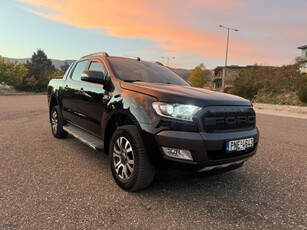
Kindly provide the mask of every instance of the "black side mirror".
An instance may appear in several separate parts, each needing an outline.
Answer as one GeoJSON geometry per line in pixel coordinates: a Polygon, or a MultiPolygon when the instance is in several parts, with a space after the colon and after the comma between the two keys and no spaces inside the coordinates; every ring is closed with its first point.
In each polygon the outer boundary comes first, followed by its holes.
{"type": "Polygon", "coordinates": [[[89,70],[85,70],[81,76],[81,80],[84,81],[90,82],[92,83],[105,84],[106,82],[105,76],[103,72],[101,71],[89,70]]]}

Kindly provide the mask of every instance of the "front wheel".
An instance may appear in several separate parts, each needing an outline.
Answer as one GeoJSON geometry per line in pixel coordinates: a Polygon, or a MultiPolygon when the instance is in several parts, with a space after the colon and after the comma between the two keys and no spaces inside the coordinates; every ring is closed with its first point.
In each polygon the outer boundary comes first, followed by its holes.
{"type": "Polygon", "coordinates": [[[120,187],[125,190],[131,192],[143,189],[150,185],[154,179],[155,173],[155,169],[149,161],[146,150],[139,132],[136,126],[131,125],[127,125],[119,128],[115,131],[112,137],[110,144],[109,153],[111,168],[112,173],[115,180],[120,187]]]}

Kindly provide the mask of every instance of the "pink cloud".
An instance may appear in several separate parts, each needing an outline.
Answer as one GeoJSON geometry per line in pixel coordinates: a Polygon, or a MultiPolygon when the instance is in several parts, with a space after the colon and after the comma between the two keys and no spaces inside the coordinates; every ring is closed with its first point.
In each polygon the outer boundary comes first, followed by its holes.
{"type": "MultiPolygon", "coordinates": [[[[217,17],[212,17],[215,13],[223,16],[227,15],[232,20],[236,18],[238,13],[246,12],[246,7],[242,2],[235,0],[224,1],[224,0],[207,1],[201,0],[192,0],[188,1],[178,0],[160,1],[142,0],[133,0],[127,1],[123,0],[103,1],[97,0],[93,1],[75,0],[22,0],[30,11],[45,18],[83,28],[100,29],[104,30],[108,35],[125,38],[141,38],[150,40],[158,43],[160,47],[168,52],[177,52],[182,54],[183,52],[192,53],[196,55],[210,57],[214,59],[223,59],[225,56],[226,32],[217,27],[221,23],[215,19],[217,17]],[[210,22],[202,27],[201,20],[204,18],[210,22]],[[208,25],[214,25],[214,30],[208,29],[208,25]],[[208,17],[202,17],[202,11],[208,15],[208,17]]],[[[231,42],[230,49],[233,60],[240,62],[248,60],[249,63],[255,60],[269,60],[273,63],[282,60],[275,54],[267,51],[267,47],[258,41],[253,41],[231,34],[231,42]]],[[[244,26],[245,22],[240,22],[244,26]]]]}

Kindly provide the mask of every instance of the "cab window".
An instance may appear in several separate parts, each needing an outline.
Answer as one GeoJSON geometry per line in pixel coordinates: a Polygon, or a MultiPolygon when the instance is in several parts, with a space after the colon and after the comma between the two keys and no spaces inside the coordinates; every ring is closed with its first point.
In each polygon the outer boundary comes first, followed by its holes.
{"type": "Polygon", "coordinates": [[[91,70],[100,71],[104,73],[105,75],[105,70],[103,66],[98,62],[97,61],[93,61],[90,63],[89,70],[91,70]]]}
{"type": "Polygon", "coordinates": [[[71,80],[72,79],[76,81],[81,81],[81,76],[86,67],[88,61],[86,59],[85,61],[81,61],[77,63],[75,67],[71,76],[71,80]]]}

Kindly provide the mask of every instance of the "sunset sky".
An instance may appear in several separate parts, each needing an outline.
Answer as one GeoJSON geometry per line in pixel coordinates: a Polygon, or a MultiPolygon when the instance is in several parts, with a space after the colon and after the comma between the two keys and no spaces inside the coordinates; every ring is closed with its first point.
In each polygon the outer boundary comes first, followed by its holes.
{"type": "Polygon", "coordinates": [[[175,56],[175,60],[169,60],[172,67],[192,68],[201,63],[209,68],[213,68],[219,65],[224,65],[227,31],[219,26],[220,24],[238,29],[238,32],[231,31],[230,36],[228,63],[232,65],[248,65],[257,63],[267,65],[281,65],[291,63],[300,53],[298,46],[307,45],[307,0],[301,0],[210,0],[114,0],[110,1],[96,0],[0,0],[0,55],[13,58],[22,58],[29,57],[38,49],[43,49],[49,58],[62,59],[77,59],[86,54],[99,51],[107,51],[110,55],[125,56],[138,56],[146,60],[166,62],[161,56],[175,56]]]}

